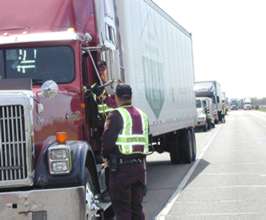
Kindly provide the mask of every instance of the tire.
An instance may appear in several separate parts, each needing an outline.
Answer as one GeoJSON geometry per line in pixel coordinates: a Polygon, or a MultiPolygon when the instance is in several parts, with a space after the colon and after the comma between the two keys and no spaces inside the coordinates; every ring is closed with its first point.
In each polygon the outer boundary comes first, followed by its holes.
{"type": "Polygon", "coordinates": [[[208,130],[212,129],[212,125],[211,122],[208,122],[208,130]]]}
{"type": "Polygon", "coordinates": [[[206,132],[208,131],[208,125],[207,120],[205,124],[203,127],[203,131],[206,132]]]}
{"type": "Polygon", "coordinates": [[[196,141],[195,133],[194,128],[192,128],[190,129],[192,141],[192,161],[195,161],[196,159],[197,152],[196,141]]]}
{"type": "Polygon", "coordinates": [[[190,129],[184,129],[183,135],[181,137],[181,158],[182,162],[187,163],[191,163],[193,160],[193,144],[192,131],[191,133],[190,129]]]}
{"type": "Polygon", "coordinates": [[[208,118],[206,119],[207,125],[208,130],[209,130],[213,127],[212,126],[210,118],[208,118]]]}
{"type": "MultiPolygon", "coordinates": [[[[93,183],[91,177],[91,176],[87,168],[85,170],[85,181],[84,185],[85,189],[86,207],[86,216],[85,220],[103,220],[103,214],[100,210],[98,211],[97,212],[97,216],[91,213],[95,212],[91,210],[94,208],[92,208],[95,204],[95,200],[93,191],[94,191],[93,183]]],[[[96,210],[95,213],[96,215],[96,210]]]]}
{"type": "Polygon", "coordinates": [[[168,145],[169,143],[170,155],[171,162],[172,164],[191,163],[193,160],[193,156],[196,157],[196,151],[194,156],[193,154],[193,137],[195,137],[194,131],[192,135],[191,129],[184,129],[182,130],[181,130],[176,134],[171,135],[168,139],[169,140],[168,145]]]}
{"type": "Polygon", "coordinates": [[[173,134],[168,138],[166,139],[168,139],[167,144],[169,148],[170,157],[172,165],[173,164],[177,164],[181,163],[181,154],[179,144],[179,134],[173,134]]]}

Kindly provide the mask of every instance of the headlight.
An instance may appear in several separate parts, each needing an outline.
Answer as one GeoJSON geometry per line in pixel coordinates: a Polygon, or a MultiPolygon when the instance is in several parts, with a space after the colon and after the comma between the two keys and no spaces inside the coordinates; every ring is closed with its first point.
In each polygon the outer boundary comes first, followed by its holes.
{"type": "Polygon", "coordinates": [[[66,174],[70,173],[72,168],[72,164],[71,151],[69,146],[67,145],[56,145],[48,148],[48,158],[49,168],[50,174],[55,175],[66,174]]]}
{"type": "Polygon", "coordinates": [[[51,150],[50,153],[50,159],[52,160],[56,160],[67,159],[68,153],[66,149],[53,149],[55,150],[51,150]]]}

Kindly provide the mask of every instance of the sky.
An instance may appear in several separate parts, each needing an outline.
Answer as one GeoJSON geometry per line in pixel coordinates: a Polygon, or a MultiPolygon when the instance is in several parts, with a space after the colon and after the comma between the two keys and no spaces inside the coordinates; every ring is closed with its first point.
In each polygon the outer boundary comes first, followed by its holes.
{"type": "Polygon", "coordinates": [[[216,80],[220,82],[223,90],[229,98],[260,97],[266,97],[266,0],[152,0],[169,14],[180,24],[192,33],[195,73],[196,80],[216,80]]]}

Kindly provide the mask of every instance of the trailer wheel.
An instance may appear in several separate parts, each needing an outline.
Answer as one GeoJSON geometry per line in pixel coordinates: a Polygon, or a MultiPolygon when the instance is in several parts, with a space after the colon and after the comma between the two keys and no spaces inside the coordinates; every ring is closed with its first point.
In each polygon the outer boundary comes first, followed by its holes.
{"type": "Polygon", "coordinates": [[[203,127],[203,131],[206,132],[207,132],[209,128],[208,123],[207,121],[203,127]]]}
{"type": "Polygon", "coordinates": [[[197,151],[196,144],[196,140],[194,128],[191,128],[190,130],[192,141],[192,161],[195,161],[196,159],[197,151]]]}
{"type": "Polygon", "coordinates": [[[180,139],[179,134],[173,134],[167,138],[168,140],[167,139],[167,144],[169,148],[171,163],[174,164],[179,164],[181,161],[181,156],[179,139],[180,139]]]}
{"type": "Polygon", "coordinates": [[[191,163],[193,160],[193,139],[192,132],[190,132],[190,129],[184,129],[181,136],[181,152],[182,162],[187,163],[191,163]]]}

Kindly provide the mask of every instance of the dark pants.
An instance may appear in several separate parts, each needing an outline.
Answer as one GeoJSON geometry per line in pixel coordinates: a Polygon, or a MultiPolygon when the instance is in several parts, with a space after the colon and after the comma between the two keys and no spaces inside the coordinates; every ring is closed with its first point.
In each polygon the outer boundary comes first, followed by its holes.
{"type": "Polygon", "coordinates": [[[144,170],[143,165],[138,164],[134,165],[124,165],[120,167],[118,171],[114,173],[110,172],[110,181],[109,190],[112,202],[114,212],[117,220],[144,220],[145,218],[143,211],[142,203],[145,192],[144,176],[145,174],[144,170]]]}

